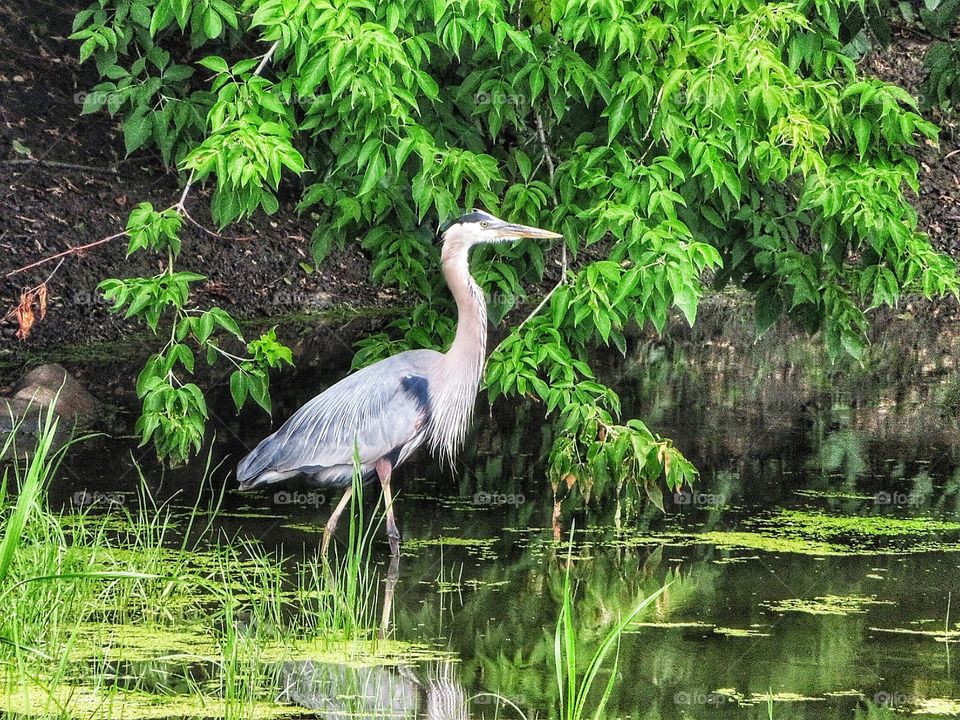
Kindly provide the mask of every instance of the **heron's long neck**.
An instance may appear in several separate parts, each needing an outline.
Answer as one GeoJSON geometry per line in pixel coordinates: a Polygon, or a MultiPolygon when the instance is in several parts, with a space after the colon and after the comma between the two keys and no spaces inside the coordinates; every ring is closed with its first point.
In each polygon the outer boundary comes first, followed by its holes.
{"type": "Polygon", "coordinates": [[[445,247],[442,260],[444,276],[456,303],[458,316],[456,333],[453,342],[441,361],[441,382],[433,394],[431,445],[434,450],[439,450],[446,460],[452,461],[465,438],[471,419],[485,359],[487,332],[486,305],[482,291],[470,275],[468,261],[468,247],[451,248],[445,247]]]}
{"type": "Polygon", "coordinates": [[[472,375],[478,383],[485,356],[487,333],[487,317],[485,299],[482,291],[469,273],[467,250],[461,250],[443,258],[443,273],[457,306],[457,327],[454,341],[445,355],[447,362],[463,370],[464,366],[476,369],[472,375]]]}

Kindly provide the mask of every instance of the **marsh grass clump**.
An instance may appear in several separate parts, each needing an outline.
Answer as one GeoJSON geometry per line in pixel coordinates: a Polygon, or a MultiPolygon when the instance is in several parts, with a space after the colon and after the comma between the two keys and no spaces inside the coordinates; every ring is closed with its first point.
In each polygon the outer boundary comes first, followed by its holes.
{"type": "MultiPolygon", "coordinates": [[[[185,511],[151,497],[142,476],[136,502],[111,505],[106,512],[94,505],[79,512],[52,510],[45,496],[63,452],[52,450],[58,421],[50,413],[25,466],[7,468],[0,486],[0,596],[6,610],[0,617],[0,712],[55,717],[272,717],[297,714],[301,711],[275,702],[282,687],[281,669],[286,661],[306,661],[389,665],[404,661],[405,645],[376,635],[377,576],[369,553],[374,524],[355,519],[344,556],[329,564],[315,556],[296,562],[251,540],[226,536],[213,528],[223,493],[201,506],[201,497],[185,511]]],[[[430,653],[427,647],[414,649],[421,657],[430,653]]],[[[207,459],[207,475],[217,471],[207,459]]]]}

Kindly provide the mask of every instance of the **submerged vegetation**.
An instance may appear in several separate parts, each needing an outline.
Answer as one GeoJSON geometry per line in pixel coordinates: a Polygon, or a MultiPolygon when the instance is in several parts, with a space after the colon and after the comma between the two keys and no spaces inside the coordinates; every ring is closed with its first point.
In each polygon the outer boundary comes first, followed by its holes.
{"type": "Polygon", "coordinates": [[[48,507],[45,494],[55,460],[47,452],[57,426],[52,416],[23,475],[15,468],[6,474],[0,561],[0,594],[7,609],[0,621],[0,671],[3,675],[0,705],[6,712],[69,718],[84,714],[131,717],[190,716],[245,717],[288,716],[298,713],[274,704],[285,663],[306,661],[385,666],[442,656],[431,650],[377,638],[374,612],[377,578],[367,561],[368,537],[354,533],[342,563],[332,569],[314,556],[295,563],[241,538],[220,536],[213,525],[218,505],[175,512],[168,502],[158,506],[143,489],[134,513],[118,503],[106,515],[89,506],[77,513],[57,513],[48,507]]]}

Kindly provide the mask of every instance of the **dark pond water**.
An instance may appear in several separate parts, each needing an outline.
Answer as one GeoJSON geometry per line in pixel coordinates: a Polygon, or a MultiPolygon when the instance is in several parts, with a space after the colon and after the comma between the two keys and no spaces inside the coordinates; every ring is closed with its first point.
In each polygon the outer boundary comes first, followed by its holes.
{"type": "MultiPolygon", "coordinates": [[[[620,646],[619,682],[606,715],[627,718],[768,718],[768,695],[776,718],[815,719],[905,716],[918,711],[944,715],[960,711],[960,631],[960,471],[960,446],[955,415],[960,402],[960,379],[953,370],[954,339],[944,336],[886,335],[865,366],[830,368],[816,344],[783,335],[756,343],[733,322],[697,334],[634,342],[628,358],[606,358],[602,375],[622,393],[625,417],[642,417],[654,431],[672,438],[703,473],[694,494],[666,498],[666,514],[648,506],[630,514],[612,501],[563,513],[564,530],[575,524],[573,575],[582,645],[591,650],[619,615],[668,581],[671,586],[620,646]]],[[[473,434],[455,476],[422,455],[399,471],[397,513],[405,545],[393,605],[396,638],[436,643],[457,658],[445,681],[466,695],[488,690],[508,698],[532,717],[548,717],[557,700],[556,681],[549,666],[564,574],[551,529],[553,494],[544,472],[551,431],[537,406],[496,404],[491,414],[482,400],[473,434]]],[[[293,485],[288,494],[227,492],[226,510],[266,514],[259,518],[223,517],[224,528],[295,553],[313,551],[336,494],[297,494],[293,485]]],[[[130,440],[101,438],[74,451],[53,491],[64,502],[83,492],[129,491],[138,482],[130,457],[142,458],[148,482],[159,496],[198,484],[200,467],[163,473],[130,440]]],[[[338,336],[323,331],[301,341],[299,369],[275,379],[277,421],[345,373],[338,336]]],[[[231,465],[269,430],[269,419],[250,411],[236,417],[221,386],[214,421],[217,455],[231,465]]],[[[359,680],[396,699],[395,712],[405,714],[403,698],[416,690],[398,674],[359,680]]],[[[323,675],[308,688],[317,709],[340,691],[336,671],[299,667],[294,671],[323,675]]],[[[480,700],[472,705],[471,715],[493,717],[499,709],[480,700]]],[[[382,535],[376,545],[377,561],[386,564],[387,543],[382,535]]],[[[217,482],[233,483],[232,476],[220,471],[217,482]]]]}

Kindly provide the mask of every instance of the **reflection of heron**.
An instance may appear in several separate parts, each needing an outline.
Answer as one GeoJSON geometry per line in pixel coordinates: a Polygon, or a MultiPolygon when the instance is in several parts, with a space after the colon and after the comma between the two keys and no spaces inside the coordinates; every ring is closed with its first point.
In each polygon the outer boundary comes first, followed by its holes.
{"type": "Polygon", "coordinates": [[[313,710],[328,720],[372,720],[376,718],[435,720],[468,720],[468,704],[464,690],[448,660],[427,668],[425,681],[415,668],[405,665],[358,667],[309,661],[285,662],[280,670],[280,680],[284,688],[279,699],[313,710]]]}
{"type": "Polygon", "coordinates": [[[444,275],[458,308],[458,323],[454,341],[446,354],[427,349],[405,351],[357,371],[326,390],[297,411],[278,431],[265,439],[238,465],[237,474],[241,489],[246,490],[301,474],[308,475],[314,485],[346,487],[345,493],[327,522],[323,543],[324,551],[352,492],[353,459],[356,451],[365,482],[378,476],[382,486],[387,516],[387,530],[392,554],[399,554],[399,533],[395,521],[390,483],[391,472],[427,440],[433,450],[451,462],[462,442],[470,422],[485,356],[486,338],[486,308],[483,293],[469,273],[468,254],[474,245],[526,238],[558,238],[560,234],[506,222],[487,213],[475,211],[459,217],[443,234],[442,263],[444,275]]]}

